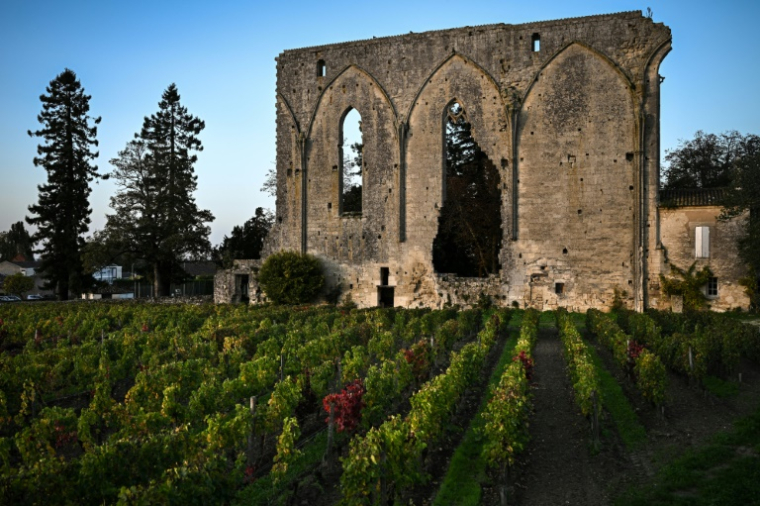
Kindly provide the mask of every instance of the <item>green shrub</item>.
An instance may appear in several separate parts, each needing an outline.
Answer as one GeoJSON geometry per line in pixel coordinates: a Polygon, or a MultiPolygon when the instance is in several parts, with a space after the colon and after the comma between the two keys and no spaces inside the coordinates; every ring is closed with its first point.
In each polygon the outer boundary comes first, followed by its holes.
{"type": "Polygon", "coordinates": [[[259,283],[269,299],[278,304],[298,304],[308,302],[314,299],[321,289],[324,283],[324,277],[319,261],[313,256],[290,251],[282,251],[269,256],[263,264],[259,272],[259,283]]]}

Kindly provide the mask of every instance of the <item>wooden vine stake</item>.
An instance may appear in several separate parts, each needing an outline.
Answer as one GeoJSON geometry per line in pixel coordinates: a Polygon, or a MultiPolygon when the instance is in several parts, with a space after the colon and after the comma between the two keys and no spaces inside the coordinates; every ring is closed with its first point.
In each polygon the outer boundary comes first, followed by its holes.
{"type": "Polygon", "coordinates": [[[428,374],[428,379],[432,379],[434,372],[437,366],[437,354],[435,350],[435,340],[434,336],[431,336],[430,341],[430,346],[431,350],[432,362],[428,374]]]}
{"type": "Polygon", "coordinates": [[[692,381],[693,377],[694,370],[693,353],[692,348],[690,345],[688,349],[688,354],[690,373],[689,378],[690,382],[692,381]]]}
{"type": "Polygon", "coordinates": [[[507,462],[502,464],[501,477],[501,481],[499,489],[500,503],[501,506],[508,506],[507,493],[507,484],[509,473],[509,466],[507,462]]]}
{"type": "Polygon", "coordinates": [[[257,396],[251,396],[249,400],[249,409],[251,414],[252,420],[251,432],[249,433],[247,443],[247,457],[248,465],[251,466],[253,465],[256,459],[255,448],[255,434],[256,408],[256,404],[257,396]]]}
{"type": "Polygon", "coordinates": [[[596,448],[600,448],[600,429],[599,425],[600,413],[598,398],[597,393],[595,390],[592,393],[593,408],[592,419],[593,440],[596,448]]]}
{"type": "Polygon", "coordinates": [[[322,465],[327,465],[328,461],[330,457],[333,443],[334,435],[334,402],[331,401],[329,404],[329,413],[328,426],[327,441],[326,450],[322,460],[322,465]]]}

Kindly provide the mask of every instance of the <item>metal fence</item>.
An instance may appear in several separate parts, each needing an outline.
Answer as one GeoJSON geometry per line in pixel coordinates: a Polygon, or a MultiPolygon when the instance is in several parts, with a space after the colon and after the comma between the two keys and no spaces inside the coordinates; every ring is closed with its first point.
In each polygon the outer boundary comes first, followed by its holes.
{"type": "MultiPolygon", "coordinates": [[[[180,284],[171,284],[170,293],[174,296],[190,296],[213,295],[214,291],[214,282],[212,278],[207,280],[196,280],[180,284]]],[[[144,298],[153,297],[154,293],[153,285],[149,283],[144,283],[134,282],[134,298],[144,298]]]]}

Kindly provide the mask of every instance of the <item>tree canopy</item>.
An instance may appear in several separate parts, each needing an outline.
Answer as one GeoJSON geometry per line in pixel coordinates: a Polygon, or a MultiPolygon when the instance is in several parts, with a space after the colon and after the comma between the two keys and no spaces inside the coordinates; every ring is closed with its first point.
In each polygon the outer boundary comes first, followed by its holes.
{"type": "Polygon", "coordinates": [[[677,148],[666,151],[664,159],[666,164],[662,169],[663,189],[681,189],[714,188],[728,187],[733,179],[733,172],[737,162],[749,153],[756,152],[760,147],[760,137],[752,134],[744,135],[736,131],[731,131],[718,134],[707,134],[701,131],[697,131],[693,139],[685,141],[681,140],[677,148]]]}
{"type": "Polygon", "coordinates": [[[39,156],[34,158],[34,165],[43,167],[47,173],[47,183],[38,186],[39,194],[38,203],[28,208],[32,215],[26,218],[28,224],[37,226],[37,230],[31,241],[40,243],[41,269],[47,280],[46,288],[54,288],[60,300],[68,299],[70,292],[79,293],[87,284],[80,253],[90,221],[91,209],[89,205],[90,183],[101,176],[92,162],[99,153],[90,149],[98,145],[96,125],[100,122],[100,118],[91,118],[88,113],[90,96],[86,94],[73,70],[66,69],[46,87],[47,94],[41,96],[42,110],[37,119],[43,126],[40,130],[28,132],[30,136],[42,138],[45,143],[38,145],[37,152],[39,156]]]}
{"type": "Polygon", "coordinates": [[[436,271],[470,277],[482,277],[498,272],[502,233],[501,212],[501,199],[498,170],[476,143],[464,110],[459,103],[454,103],[449,107],[446,125],[446,147],[445,200],[440,212],[438,232],[433,245],[433,260],[436,271]]]}
{"type": "Polygon", "coordinates": [[[24,226],[23,222],[19,221],[11,225],[10,231],[0,233],[0,261],[7,260],[12,260],[18,256],[22,256],[28,261],[34,261],[33,246],[33,242],[30,235],[24,226]]]}
{"type": "Polygon", "coordinates": [[[234,260],[239,259],[256,259],[260,258],[262,248],[266,237],[274,222],[274,217],[271,211],[258,207],[255,211],[255,215],[240,226],[233,227],[230,237],[225,235],[222,242],[214,251],[213,255],[216,262],[226,268],[231,267],[234,260]]]}
{"type": "Polygon", "coordinates": [[[20,273],[16,273],[5,278],[3,284],[3,288],[6,293],[14,294],[23,299],[23,293],[34,289],[35,283],[34,278],[20,273]]]}
{"type": "Polygon", "coordinates": [[[209,210],[199,210],[193,195],[197,187],[197,177],[193,171],[197,156],[203,147],[198,135],[205,127],[205,123],[189,113],[181,103],[176,85],[171,84],[163,93],[158,112],[145,118],[141,132],[110,162],[115,168],[113,175],[119,188],[109,204],[116,213],[108,216],[106,231],[110,245],[118,245],[117,249],[145,262],[151,266],[151,277],[157,295],[169,295],[170,283],[182,277],[181,261],[185,258],[206,255],[211,249],[208,239],[210,229],[206,224],[215,219],[209,210]]]}

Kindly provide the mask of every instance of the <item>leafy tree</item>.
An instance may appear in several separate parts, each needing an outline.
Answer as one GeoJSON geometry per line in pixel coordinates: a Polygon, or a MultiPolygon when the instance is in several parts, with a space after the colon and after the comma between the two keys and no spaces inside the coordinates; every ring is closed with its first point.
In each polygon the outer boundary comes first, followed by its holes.
{"type": "Polygon", "coordinates": [[[26,276],[20,273],[17,273],[6,277],[3,284],[3,288],[6,293],[14,294],[23,297],[23,293],[34,289],[35,281],[33,277],[26,276]]]}
{"type": "Polygon", "coordinates": [[[271,211],[258,206],[253,217],[246,221],[244,225],[234,227],[230,237],[224,236],[222,244],[215,248],[213,254],[215,261],[225,268],[231,267],[234,259],[259,259],[265,238],[274,222],[274,217],[271,211]]]}
{"type": "Polygon", "coordinates": [[[264,262],[259,272],[258,281],[269,299],[278,304],[296,304],[308,302],[314,299],[324,284],[324,277],[319,260],[311,255],[288,251],[283,251],[270,255],[264,262]]]}
{"type": "Polygon", "coordinates": [[[30,235],[25,228],[23,222],[20,221],[13,224],[8,232],[0,233],[0,261],[7,260],[11,260],[20,255],[29,261],[33,261],[34,257],[33,252],[33,242],[30,235]]]}
{"type": "Polygon", "coordinates": [[[362,213],[362,193],[363,143],[359,142],[355,142],[350,145],[353,156],[344,158],[342,209],[343,213],[362,213]]]}
{"type": "Polygon", "coordinates": [[[196,152],[202,151],[202,144],[197,136],[206,127],[204,122],[188,113],[187,108],[181,105],[176,85],[171,84],[163,93],[158,112],[145,118],[141,132],[110,162],[115,168],[113,175],[119,188],[110,205],[116,214],[108,216],[106,231],[111,244],[118,245],[118,249],[146,262],[151,268],[150,277],[157,295],[169,295],[171,282],[183,276],[181,265],[182,258],[203,255],[211,250],[208,238],[211,229],[205,224],[214,220],[210,211],[198,209],[193,194],[197,188],[197,177],[194,172],[194,165],[197,160],[196,152]]]}
{"type": "Polygon", "coordinates": [[[757,151],[760,147],[760,137],[751,134],[743,135],[736,131],[731,131],[720,134],[706,134],[701,131],[696,131],[694,139],[686,141],[681,140],[678,147],[671,150],[667,150],[664,158],[666,165],[663,170],[664,189],[671,189],[714,188],[726,187],[731,184],[733,177],[733,172],[736,162],[748,154],[757,151]]]}
{"type": "Polygon", "coordinates": [[[83,270],[80,252],[84,242],[83,234],[88,230],[91,211],[89,206],[90,184],[94,179],[104,177],[97,173],[97,168],[91,161],[99,155],[90,148],[99,144],[96,138],[100,117],[93,119],[88,115],[90,95],[84,95],[84,90],[73,71],[66,69],[46,87],[47,94],[39,97],[43,105],[38,120],[44,127],[34,132],[28,131],[29,135],[44,138],[44,144],[38,145],[37,152],[39,156],[34,158],[34,165],[43,167],[47,172],[47,183],[39,186],[39,203],[28,208],[32,215],[26,218],[28,224],[37,226],[37,231],[31,239],[35,242],[41,242],[41,269],[48,281],[44,288],[55,288],[59,299],[67,300],[70,292],[79,292],[83,287],[83,270]]]}
{"type": "Polygon", "coordinates": [[[277,185],[276,176],[276,169],[271,166],[259,191],[266,193],[272,197],[276,197],[276,189],[277,185]]]}
{"type": "Polygon", "coordinates": [[[439,272],[455,273],[461,276],[484,276],[498,272],[500,266],[498,257],[501,246],[502,231],[501,226],[501,197],[498,171],[472,137],[471,126],[467,121],[462,106],[454,102],[449,109],[449,118],[446,124],[446,199],[440,212],[438,233],[433,246],[434,268],[439,272]]]}
{"type": "Polygon", "coordinates": [[[760,308],[760,292],[758,288],[760,284],[760,146],[754,146],[746,154],[736,161],[731,185],[724,194],[723,203],[723,208],[720,219],[725,220],[732,219],[747,213],[749,218],[744,222],[744,232],[740,238],[738,244],[740,257],[748,265],[748,276],[740,281],[745,287],[747,292],[750,297],[752,306],[756,309],[760,308]]]}

